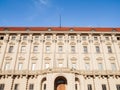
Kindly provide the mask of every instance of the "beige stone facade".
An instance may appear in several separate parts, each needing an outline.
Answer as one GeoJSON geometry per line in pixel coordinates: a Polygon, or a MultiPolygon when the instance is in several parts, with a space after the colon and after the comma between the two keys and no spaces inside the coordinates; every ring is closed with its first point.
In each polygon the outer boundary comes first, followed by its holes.
{"type": "Polygon", "coordinates": [[[56,27],[56,31],[51,28],[44,27],[46,28],[44,29],[40,27],[36,29],[39,30],[31,30],[34,28],[18,28],[17,30],[13,28],[5,28],[1,27],[0,30],[0,90],[120,90],[120,28],[115,29],[111,28],[107,29],[108,28],[103,28],[100,30],[96,30],[99,28],[87,28],[89,29],[79,27],[77,30],[73,28],[64,28],[56,27]]]}

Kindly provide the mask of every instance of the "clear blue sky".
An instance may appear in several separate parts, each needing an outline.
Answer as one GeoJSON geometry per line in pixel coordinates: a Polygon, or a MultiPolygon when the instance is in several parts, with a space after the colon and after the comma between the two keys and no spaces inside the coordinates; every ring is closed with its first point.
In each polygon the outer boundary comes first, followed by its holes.
{"type": "Polygon", "coordinates": [[[0,0],[0,26],[59,26],[59,17],[61,13],[61,22],[62,26],[81,26],[86,27],[84,26],[99,27],[120,27],[120,0],[0,0]]]}

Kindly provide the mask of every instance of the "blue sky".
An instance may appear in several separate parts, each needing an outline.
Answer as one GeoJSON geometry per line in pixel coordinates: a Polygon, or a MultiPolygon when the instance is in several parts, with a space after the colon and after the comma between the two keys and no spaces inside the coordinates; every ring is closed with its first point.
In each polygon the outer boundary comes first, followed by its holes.
{"type": "Polygon", "coordinates": [[[80,27],[78,26],[87,27],[120,27],[120,0],[0,0],[0,26],[59,26],[60,24],[60,13],[61,15],[61,25],[64,26],[71,26],[71,27],[75,26],[80,27]]]}

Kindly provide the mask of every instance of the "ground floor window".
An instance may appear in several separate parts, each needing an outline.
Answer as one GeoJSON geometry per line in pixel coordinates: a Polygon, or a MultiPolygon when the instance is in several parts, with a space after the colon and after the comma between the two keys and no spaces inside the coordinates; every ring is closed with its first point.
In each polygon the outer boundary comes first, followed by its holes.
{"type": "Polygon", "coordinates": [[[118,85],[116,85],[117,90],[120,90],[120,84],[118,85]]]}
{"type": "Polygon", "coordinates": [[[0,90],[4,90],[5,84],[0,84],[0,90]]]}

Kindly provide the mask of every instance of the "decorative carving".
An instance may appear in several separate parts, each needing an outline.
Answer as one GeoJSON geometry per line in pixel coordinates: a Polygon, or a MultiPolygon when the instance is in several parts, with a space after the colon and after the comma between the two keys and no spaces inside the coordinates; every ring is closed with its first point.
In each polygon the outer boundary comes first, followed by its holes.
{"type": "Polygon", "coordinates": [[[45,44],[47,45],[51,45],[51,42],[46,42],[45,44]]]}
{"type": "Polygon", "coordinates": [[[88,45],[88,43],[87,42],[83,42],[82,45],[88,45]]]}
{"type": "Polygon", "coordinates": [[[58,42],[58,45],[65,45],[61,42],[58,42]]]}
{"type": "Polygon", "coordinates": [[[25,58],[21,56],[20,55],[19,60],[25,60],[25,58]]]}
{"type": "Polygon", "coordinates": [[[39,59],[35,56],[31,57],[32,60],[37,60],[39,59]]]}
{"type": "Polygon", "coordinates": [[[39,43],[37,42],[32,43],[35,45],[39,45],[39,43]]]}
{"type": "Polygon", "coordinates": [[[21,42],[22,45],[27,45],[27,43],[25,42],[21,42]]]}
{"type": "Polygon", "coordinates": [[[15,45],[15,43],[13,42],[8,43],[11,45],[15,45]]]}
{"type": "Polygon", "coordinates": [[[71,42],[70,45],[76,45],[76,43],[75,42],[71,42]]]}

